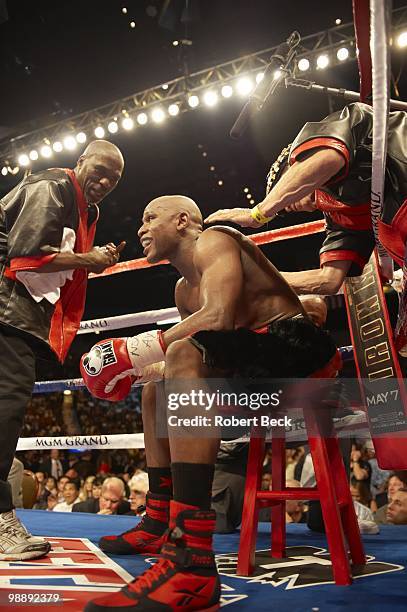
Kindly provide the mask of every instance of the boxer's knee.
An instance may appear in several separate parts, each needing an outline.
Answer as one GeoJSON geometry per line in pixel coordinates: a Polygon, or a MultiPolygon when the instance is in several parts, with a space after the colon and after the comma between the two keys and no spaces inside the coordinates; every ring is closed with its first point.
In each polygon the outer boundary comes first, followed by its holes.
{"type": "Polygon", "coordinates": [[[173,342],[168,348],[166,354],[165,378],[181,377],[189,375],[194,372],[198,373],[199,369],[202,365],[202,356],[196,347],[186,338],[173,342]]]}

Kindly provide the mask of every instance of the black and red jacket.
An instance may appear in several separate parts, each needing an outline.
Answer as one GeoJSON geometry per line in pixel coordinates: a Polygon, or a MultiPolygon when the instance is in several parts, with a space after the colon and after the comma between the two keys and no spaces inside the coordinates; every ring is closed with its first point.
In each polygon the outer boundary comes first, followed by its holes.
{"type": "MultiPolygon", "coordinates": [[[[375,245],[370,212],[372,162],[373,108],[362,103],[354,103],[347,106],[341,111],[332,114],[319,122],[307,123],[295,139],[290,152],[290,165],[321,148],[333,148],[343,156],[346,164],[341,171],[323,187],[316,191],[316,207],[323,212],[326,220],[326,237],[320,252],[321,266],[330,261],[347,260],[352,262],[348,276],[360,275],[364,266],[368,260],[375,245]]],[[[404,111],[390,112],[388,131],[388,150],[385,175],[385,193],[382,219],[379,222],[379,236],[383,245],[392,257],[401,265],[403,260],[407,235],[407,207],[403,206],[407,197],[407,115],[404,111]]]]}
{"type": "Polygon", "coordinates": [[[89,206],[72,170],[51,169],[28,176],[0,201],[0,325],[6,325],[38,347],[49,347],[62,363],[78,329],[84,310],[87,280],[87,271],[83,269],[74,270],[72,280],[67,280],[61,288],[59,300],[54,305],[45,299],[37,303],[16,276],[17,271],[35,271],[56,256],[60,251],[64,229],[69,228],[75,232],[74,253],[84,253],[92,248],[98,215],[98,206],[89,206]]]}

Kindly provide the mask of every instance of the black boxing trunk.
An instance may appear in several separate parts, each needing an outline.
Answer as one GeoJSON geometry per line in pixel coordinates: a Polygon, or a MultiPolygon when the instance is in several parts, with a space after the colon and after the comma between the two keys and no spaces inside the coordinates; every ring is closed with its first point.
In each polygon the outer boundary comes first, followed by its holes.
{"type": "Polygon", "coordinates": [[[258,330],[241,329],[220,331],[199,331],[188,339],[201,353],[204,365],[225,372],[228,376],[244,378],[306,378],[323,367],[335,355],[336,349],[335,343],[327,332],[318,327],[308,318],[301,316],[288,319],[276,321],[258,330]]]}

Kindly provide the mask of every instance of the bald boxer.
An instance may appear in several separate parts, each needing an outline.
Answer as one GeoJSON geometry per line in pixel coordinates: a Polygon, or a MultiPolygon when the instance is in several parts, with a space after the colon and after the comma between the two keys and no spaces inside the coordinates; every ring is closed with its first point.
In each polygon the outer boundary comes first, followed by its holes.
{"type": "Polygon", "coordinates": [[[124,164],[121,151],[108,141],[93,141],[78,159],[75,169],[50,169],[29,175],[0,200],[0,476],[0,559],[21,560],[36,558],[48,552],[50,545],[45,539],[29,535],[15,514],[10,488],[7,479],[35,378],[36,357],[55,357],[63,362],[80,323],[84,308],[88,272],[98,273],[117,262],[124,243],[116,247],[112,242],[102,247],[93,247],[99,203],[115,188],[121,177],[124,164]]]}
{"type": "MultiPolygon", "coordinates": [[[[202,231],[202,218],[199,208],[191,199],[180,196],[164,196],[151,201],[145,209],[139,235],[148,263],[157,263],[166,257],[182,276],[175,288],[175,301],[183,320],[164,332],[154,330],[129,338],[116,338],[100,342],[82,359],[81,371],[88,389],[96,396],[115,401],[121,399],[129,392],[132,379],[142,378],[144,368],[165,359],[165,381],[197,380],[215,376],[286,377],[305,377],[323,366],[334,356],[336,349],[328,334],[316,326],[307,318],[298,298],[277,270],[254,243],[237,231],[223,227],[202,231]]],[[[169,427],[169,445],[163,446],[159,460],[151,467],[154,449],[147,449],[150,481],[150,490],[146,516],[128,539],[133,552],[162,552],[159,561],[148,571],[117,594],[107,595],[88,604],[85,610],[92,612],[126,608],[128,612],[147,609],[177,610],[186,593],[190,594],[189,610],[215,610],[219,607],[220,585],[212,549],[212,535],[216,517],[210,509],[212,483],[219,438],[209,437],[204,430],[195,430],[193,438],[187,432],[180,437],[169,427]],[[169,521],[171,532],[164,538],[169,521]]],[[[146,386],[143,397],[152,392],[151,386],[146,386]]],[[[155,419],[152,415],[145,415],[145,421],[155,419]]]]}

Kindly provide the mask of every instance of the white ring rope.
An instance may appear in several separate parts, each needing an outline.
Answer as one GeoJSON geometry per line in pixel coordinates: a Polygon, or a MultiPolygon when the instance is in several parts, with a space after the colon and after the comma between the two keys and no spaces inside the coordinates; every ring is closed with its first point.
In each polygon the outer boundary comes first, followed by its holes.
{"type": "Polygon", "coordinates": [[[135,326],[151,324],[168,324],[177,323],[180,319],[179,313],[176,307],[147,311],[131,314],[103,318],[84,321],[81,322],[78,334],[93,333],[98,331],[102,331],[110,329],[112,330],[135,326]]]}
{"type": "Polygon", "coordinates": [[[390,94],[389,89],[389,55],[388,16],[387,3],[382,0],[370,0],[371,30],[372,85],[373,123],[372,164],[371,197],[372,224],[379,257],[380,266],[386,278],[391,280],[393,275],[393,261],[381,244],[379,239],[377,223],[381,216],[383,207],[386,160],[390,94]]]}
{"type": "Polygon", "coordinates": [[[58,437],[57,436],[49,437],[42,436],[27,438],[20,438],[17,447],[17,451],[34,450],[49,450],[54,448],[61,449],[115,449],[138,448],[144,448],[144,433],[136,433],[134,434],[108,434],[78,435],[58,437]]]}
{"type": "MultiPolygon", "coordinates": [[[[17,447],[17,451],[62,449],[60,450],[78,449],[82,450],[103,449],[145,449],[143,433],[127,434],[101,434],[64,436],[60,437],[56,436],[48,437],[43,436],[26,438],[20,438],[17,447]]],[[[360,438],[364,432],[369,437],[365,412],[360,410],[335,422],[335,427],[338,437],[349,437],[350,433],[355,431],[360,438]]],[[[305,423],[301,415],[295,418],[295,428],[286,430],[286,439],[288,442],[293,441],[305,441],[307,437],[305,431],[305,423]]],[[[233,443],[249,441],[250,437],[244,437],[228,442],[233,443]]]]}

